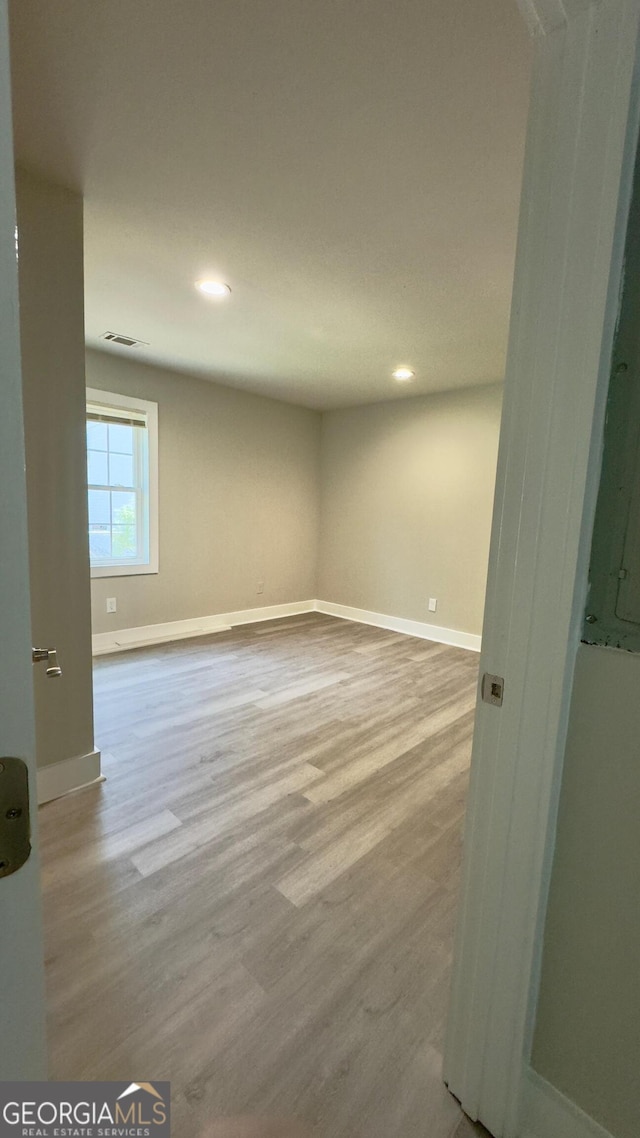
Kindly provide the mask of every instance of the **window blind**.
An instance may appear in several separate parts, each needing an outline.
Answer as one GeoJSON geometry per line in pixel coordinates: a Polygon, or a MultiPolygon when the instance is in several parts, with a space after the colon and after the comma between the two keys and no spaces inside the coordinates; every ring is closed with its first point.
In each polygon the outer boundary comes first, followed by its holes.
{"type": "Polygon", "coordinates": [[[121,426],[126,425],[133,427],[146,428],[147,424],[146,418],[143,414],[129,411],[120,414],[116,409],[107,411],[103,410],[95,410],[87,408],[86,417],[87,421],[104,423],[121,426]]]}

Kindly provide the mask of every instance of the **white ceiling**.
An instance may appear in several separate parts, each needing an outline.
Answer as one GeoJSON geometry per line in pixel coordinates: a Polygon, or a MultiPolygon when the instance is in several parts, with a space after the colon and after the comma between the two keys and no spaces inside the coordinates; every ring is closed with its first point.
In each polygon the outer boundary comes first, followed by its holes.
{"type": "Polygon", "coordinates": [[[495,381],[503,377],[530,69],[530,42],[513,0],[11,0],[16,146],[18,160],[34,171],[84,192],[87,343],[96,346],[107,329],[150,342],[148,348],[111,350],[312,407],[333,407],[495,381]],[[193,282],[204,275],[224,279],[234,291],[226,302],[209,302],[195,291],[193,282]],[[400,363],[414,368],[417,378],[401,388],[389,375],[400,363]]]}

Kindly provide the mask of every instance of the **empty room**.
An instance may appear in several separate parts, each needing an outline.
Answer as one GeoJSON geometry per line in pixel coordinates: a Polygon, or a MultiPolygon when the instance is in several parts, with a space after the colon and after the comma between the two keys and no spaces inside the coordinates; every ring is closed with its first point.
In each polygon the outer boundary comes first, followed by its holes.
{"type": "MultiPolygon", "coordinates": [[[[571,92],[542,60],[544,36],[557,69],[583,57],[551,43],[559,21],[525,19],[515,2],[255,0],[0,0],[6,9],[13,160],[2,202],[16,201],[11,240],[21,451],[12,463],[24,482],[25,508],[7,521],[27,564],[16,609],[31,634],[28,723],[37,824],[21,843],[33,876],[31,905],[21,905],[14,941],[34,956],[11,999],[32,1010],[10,1077],[119,1087],[132,1104],[124,1129],[83,1132],[81,1138],[155,1133],[144,1112],[170,1114],[174,1138],[470,1138],[490,1132],[498,1138],[551,1138],[551,1132],[515,1129],[497,1099],[473,1090],[473,1062],[464,1058],[463,993],[499,965],[485,945],[466,963],[476,909],[503,946],[513,943],[500,907],[485,904],[472,876],[483,871],[508,902],[509,878],[481,826],[509,841],[520,796],[505,776],[488,789],[490,736],[513,708],[517,667],[536,646],[531,628],[509,633],[498,610],[518,593],[500,573],[544,570],[543,544],[518,553],[542,518],[509,530],[504,493],[535,510],[534,494],[516,487],[517,464],[550,495],[554,430],[533,413],[544,393],[517,367],[544,332],[544,285],[526,292],[536,233],[553,247],[553,231],[531,206],[544,195],[543,121],[553,121],[551,92],[571,92]],[[501,664],[504,645],[522,648],[511,671],[501,664]],[[476,790],[465,830],[473,745],[476,790]],[[520,403],[504,404],[509,368],[520,403]]],[[[537,1040],[541,1076],[566,1059],[555,1035],[553,1046],[537,1040]]],[[[467,1001],[479,1025],[495,1013],[475,989],[467,1001]]],[[[17,856],[0,835],[0,878],[17,856]]],[[[24,807],[2,797],[6,820],[18,822],[24,807]]],[[[541,845],[532,892],[552,855],[541,845]]],[[[545,903],[532,893],[530,909],[542,923],[545,903]]],[[[558,1001],[542,986],[548,1023],[558,1001]]]]}
{"type": "Polygon", "coordinates": [[[288,1117],[325,1135],[420,1133],[427,1117],[434,1137],[473,1131],[442,1081],[442,1056],[480,647],[528,97],[530,45],[525,26],[508,0],[466,10],[420,5],[104,4],[62,0],[10,6],[21,332],[31,549],[33,643],[57,652],[34,676],[51,1076],[55,1080],[146,1078],[171,1082],[173,1132],[181,1135],[227,1116],[288,1117]]]}

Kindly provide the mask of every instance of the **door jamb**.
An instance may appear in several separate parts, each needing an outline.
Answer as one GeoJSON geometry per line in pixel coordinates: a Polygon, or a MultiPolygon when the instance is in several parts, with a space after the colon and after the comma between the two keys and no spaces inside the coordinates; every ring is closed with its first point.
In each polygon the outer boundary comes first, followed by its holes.
{"type": "Polygon", "coordinates": [[[521,1103],[534,1023],[543,929],[574,664],[586,592],[588,557],[599,474],[606,391],[623,267],[624,241],[640,115],[638,72],[638,0],[517,0],[535,40],[535,59],[525,161],[480,670],[506,677],[502,709],[479,702],[476,716],[461,902],[456,941],[452,995],[445,1059],[445,1080],[468,1114],[481,1120],[495,1135],[514,1138],[521,1132],[521,1103]]]}

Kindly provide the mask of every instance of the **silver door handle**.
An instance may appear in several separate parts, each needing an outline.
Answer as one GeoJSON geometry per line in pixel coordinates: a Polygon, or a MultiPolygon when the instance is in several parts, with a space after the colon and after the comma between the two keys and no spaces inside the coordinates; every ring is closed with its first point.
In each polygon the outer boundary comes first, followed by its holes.
{"type": "Polygon", "coordinates": [[[57,661],[57,652],[55,648],[49,649],[44,649],[32,648],[32,663],[44,661],[50,662],[45,674],[49,677],[56,677],[62,675],[62,670],[57,661]]]}

